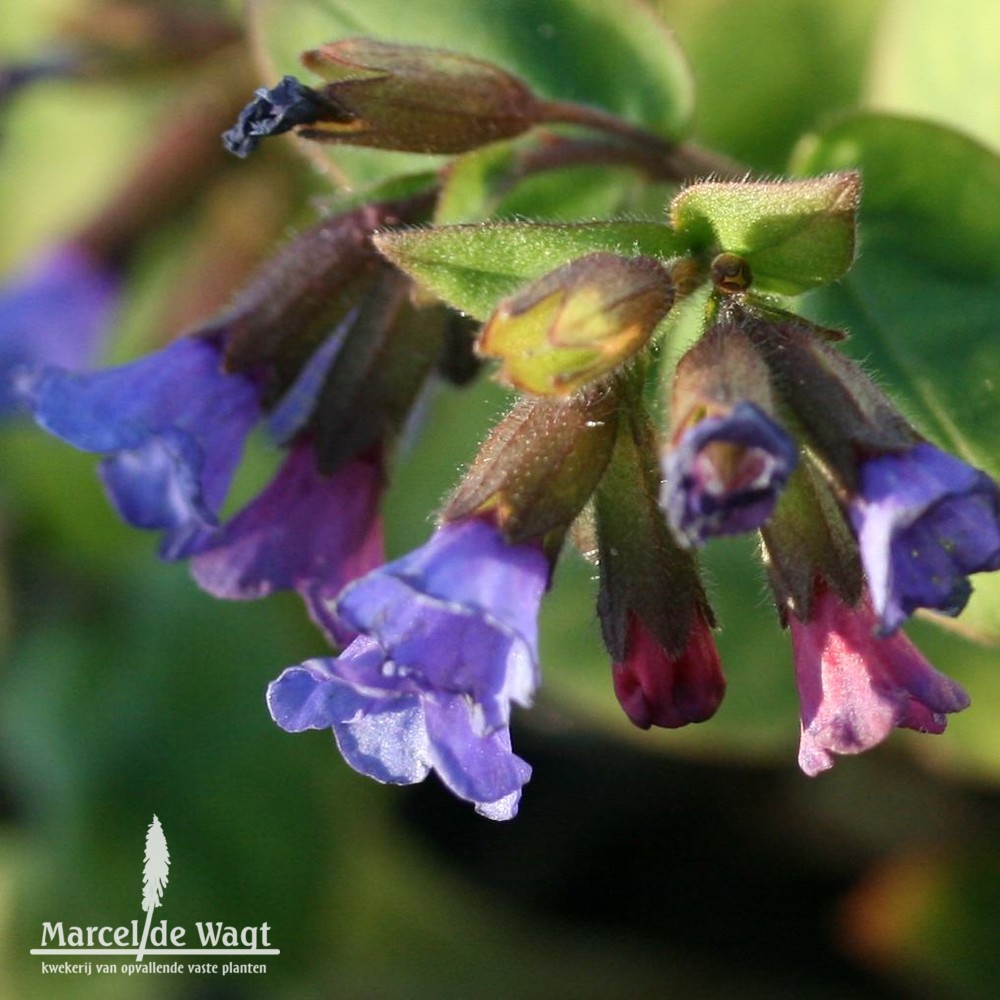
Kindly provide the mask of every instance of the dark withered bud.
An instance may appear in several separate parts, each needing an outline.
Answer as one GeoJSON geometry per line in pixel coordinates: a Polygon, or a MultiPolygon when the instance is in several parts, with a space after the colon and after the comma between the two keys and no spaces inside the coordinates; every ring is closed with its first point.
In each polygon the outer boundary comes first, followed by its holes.
{"type": "Polygon", "coordinates": [[[766,521],[797,462],[797,445],[775,418],[768,369],[749,340],[735,324],[721,323],[711,328],[678,363],[672,392],[670,439],[662,461],[664,480],[661,493],[662,504],[678,540],[686,546],[699,546],[713,536],[737,534],[753,530],[766,521]]]}
{"type": "Polygon", "coordinates": [[[522,134],[538,120],[536,98],[523,82],[493,64],[444,50],[389,44],[359,37],[335,42],[302,54],[303,65],[329,82],[316,90],[287,75],[276,88],[258,90],[256,99],[245,108],[236,126],[223,137],[228,149],[242,157],[253,150],[261,138],[298,128],[298,134],[309,139],[387,149],[434,154],[461,153],[498,140],[522,134]]]}
{"type": "Polygon", "coordinates": [[[445,509],[442,518],[448,522],[489,513],[509,541],[516,542],[545,538],[551,534],[561,539],[589,499],[607,465],[615,438],[618,416],[618,395],[609,388],[594,388],[567,399],[527,398],[520,400],[492,431],[445,509]]]}
{"type": "Polygon", "coordinates": [[[240,113],[237,123],[222,136],[226,150],[244,159],[258,147],[261,138],[282,134],[300,125],[314,125],[329,116],[351,122],[352,116],[333,105],[319,92],[303,84],[292,76],[286,76],[273,88],[259,88],[255,93],[255,98],[240,113]]]}
{"type": "Polygon", "coordinates": [[[536,98],[523,81],[492,64],[447,50],[389,44],[357,37],[329,44],[303,54],[303,65],[330,82],[321,92],[350,118],[344,121],[323,121],[302,133],[308,137],[387,149],[427,153],[454,154],[522,133],[536,121],[536,98]]]}
{"type": "Polygon", "coordinates": [[[617,369],[644,346],[673,303],[675,288],[665,267],[651,257],[625,257],[603,252],[587,255],[555,269],[501,303],[483,329],[477,346],[480,354],[501,359],[500,380],[535,395],[568,395],[617,369]]]}

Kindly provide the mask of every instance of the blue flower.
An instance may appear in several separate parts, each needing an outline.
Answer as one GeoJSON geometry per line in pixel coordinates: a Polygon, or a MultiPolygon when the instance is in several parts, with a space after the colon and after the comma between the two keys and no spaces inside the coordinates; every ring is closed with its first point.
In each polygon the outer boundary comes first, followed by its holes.
{"type": "Polygon", "coordinates": [[[537,613],[549,576],[549,562],[538,544],[509,544],[490,520],[474,518],[446,524],[422,547],[350,584],[330,610],[343,625],[361,636],[336,660],[312,661],[289,670],[272,686],[269,699],[274,720],[287,729],[332,727],[348,763],[380,781],[419,782],[432,767],[457,795],[479,804],[480,813],[506,819],[515,811],[520,789],[531,770],[511,753],[508,728],[511,702],[528,705],[538,684],[537,613]]]}
{"type": "Polygon", "coordinates": [[[268,687],[267,700],[273,720],[287,732],[332,728],[339,749],[350,766],[382,783],[405,784],[420,782],[433,769],[454,794],[476,804],[477,812],[494,820],[510,819],[516,814],[522,786],[530,779],[531,768],[511,751],[509,730],[504,726],[485,734],[479,732],[473,704],[467,695],[432,688],[420,674],[410,673],[391,660],[375,640],[360,636],[342,655],[334,659],[314,659],[288,669],[268,687]]]}
{"type": "Polygon", "coordinates": [[[955,615],[963,609],[971,593],[968,574],[1000,569],[1000,487],[983,472],[927,443],[919,443],[906,451],[879,455],[864,462],[859,469],[859,489],[849,504],[850,518],[857,535],[872,599],[883,633],[891,633],[918,608],[924,607],[955,615]]]}
{"type": "Polygon", "coordinates": [[[527,707],[538,684],[537,619],[540,601],[548,583],[549,565],[539,546],[534,544],[510,545],[489,520],[473,518],[444,525],[424,546],[380,568],[348,587],[336,602],[335,613],[350,629],[374,638],[403,672],[420,676],[427,687],[469,694],[482,716],[481,728],[484,732],[508,723],[511,700],[527,707]]]}
{"type": "Polygon", "coordinates": [[[0,291],[0,416],[8,413],[23,402],[23,387],[31,373],[48,364],[72,370],[89,367],[94,361],[101,345],[102,336],[111,326],[119,298],[120,286],[117,277],[84,249],[73,244],[64,244],[44,253],[32,261],[0,291]]]}
{"type": "Polygon", "coordinates": [[[346,585],[384,562],[383,534],[377,507],[384,479],[378,449],[350,459],[330,476],[319,473],[310,439],[298,438],[271,483],[215,534],[191,560],[190,567],[197,584],[216,597],[231,599],[255,599],[281,589],[298,589],[315,621],[325,628],[333,642],[342,643],[354,639],[329,612],[329,604],[346,585]]]}
{"type": "Polygon", "coordinates": [[[705,417],[685,430],[663,460],[664,480],[661,493],[661,502],[673,531],[682,544],[695,548],[714,536],[738,534],[756,529],[768,519],[797,461],[796,445],[789,435],[757,406],[748,402],[739,402],[727,412],[705,417]]]}
{"type": "Polygon", "coordinates": [[[26,392],[38,425],[80,449],[105,455],[100,472],[111,501],[125,521],[137,527],[164,531],[159,552],[164,559],[179,559],[198,549],[218,525],[217,515],[241,455],[244,438],[260,415],[259,388],[249,376],[224,374],[221,365],[221,344],[215,339],[192,337],[179,339],[161,351],[124,366],[92,373],[73,373],[51,367],[32,378],[26,392]]]}

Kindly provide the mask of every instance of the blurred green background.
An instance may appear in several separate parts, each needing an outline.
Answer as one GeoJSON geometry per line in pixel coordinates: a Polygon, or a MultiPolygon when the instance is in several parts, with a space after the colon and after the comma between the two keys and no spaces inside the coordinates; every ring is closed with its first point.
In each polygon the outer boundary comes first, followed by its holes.
{"type": "MultiPolygon", "coordinates": [[[[286,735],[270,723],[263,688],[286,666],[326,650],[293,596],[244,605],[218,602],[197,591],[183,566],[159,564],[152,539],[122,526],[106,506],[90,459],[21,424],[0,427],[0,997],[607,997],[987,998],[1000,982],[1000,794],[1000,652],[918,621],[909,631],[938,667],[966,684],[974,703],[938,738],[899,732],[877,749],[810,781],[794,765],[799,726],[791,663],[749,541],[719,541],[706,556],[730,690],[715,720],[687,731],[640,733],[617,708],[594,616],[592,568],[568,555],[543,613],[543,692],[535,709],[514,719],[515,748],[535,766],[516,821],[491,825],[429,781],[411,789],[381,788],[344,766],[327,734],[286,735]],[[162,821],[173,863],[161,914],[172,923],[270,924],[280,954],[260,977],[42,977],[35,957],[42,920],[113,926],[140,917],[142,839],[154,811],[162,821]]],[[[801,135],[855,106],[894,111],[954,126],[995,150],[1000,138],[996,108],[998,7],[974,0],[662,0],[658,5],[688,54],[698,94],[695,137],[767,174],[784,171],[801,135]]],[[[0,112],[0,269],[79,228],[121,180],[170,108],[215,80],[213,67],[131,66],[127,61],[108,77],[40,84],[0,112]]],[[[309,200],[329,193],[321,176],[278,142],[252,162],[224,166],[142,245],[110,356],[119,360],[148,350],[224,300],[234,280],[276,239],[314,214],[309,200]]],[[[483,382],[433,398],[422,433],[402,455],[385,511],[390,551],[397,555],[425,539],[433,512],[505,400],[500,389],[483,382]]],[[[103,17],[98,2],[28,0],[0,8],[0,55],[9,60],[31,54],[75,14],[103,17]]],[[[240,486],[248,491],[264,457],[259,445],[240,486]]],[[[215,61],[245,59],[239,46],[215,61]]]]}

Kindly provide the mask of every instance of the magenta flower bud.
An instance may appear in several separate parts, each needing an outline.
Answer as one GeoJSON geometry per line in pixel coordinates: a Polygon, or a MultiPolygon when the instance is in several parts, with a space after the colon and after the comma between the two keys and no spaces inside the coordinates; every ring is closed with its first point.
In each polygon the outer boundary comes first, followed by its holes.
{"type": "Polygon", "coordinates": [[[859,471],[859,490],[849,503],[849,515],[859,540],[861,554],[882,631],[892,632],[919,607],[932,608],[947,614],[958,614],[967,602],[972,589],[966,576],[972,573],[1000,569],[1000,487],[984,473],[928,443],[920,443],[903,452],[882,454],[861,464],[859,471]]]}
{"type": "Polygon", "coordinates": [[[930,733],[944,732],[947,714],[967,708],[970,699],[961,686],[935,670],[903,633],[884,639],[875,634],[877,619],[867,595],[854,608],[844,602],[822,582],[816,584],[811,615],[806,623],[793,614],[790,618],[792,645],[800,702],[801,735],[798,765],[811,777],[833,766],[833,754],[857,754],[882,742],[897,726],[930,733]]]}
{"type": "Polygon", "coordinates": [[[768,519],[797,461],[796,445],[786,432],[755,404],[742,401],[726,411],[707,416],[686,428],[664,457],[661,502],[675,535],[686,546],[697,547],[712,537],[743,533],[758,528],[768,519]]]}
{"type": "Polygon", "coordinates": [[[658,642],[633,611],[629,615],[626,654],[622,662],[613,664],[613,681],[616,695],[623,709],[635,725],[645,730],[653,726],[673,729],[710,719],[721,703],[726,687],[719,655],[708,623],[700,607],[693,617],[687,645],[679,655],[673,656],[658,642]]]}

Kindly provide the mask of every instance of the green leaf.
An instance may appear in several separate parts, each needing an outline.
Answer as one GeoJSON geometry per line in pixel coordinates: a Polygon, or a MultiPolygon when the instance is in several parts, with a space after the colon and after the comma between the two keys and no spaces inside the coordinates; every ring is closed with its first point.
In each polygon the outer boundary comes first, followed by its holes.
{"type": "MultiPolygon", "coordinates": [[[[611,6],[602,0],[406,0],[367,0],[362,4],[347,0],[260,0],[253,8],[255,27],[265,57],[268,83],[285,73],[302,75],[298,53],[346,36],[362,36],[446,48],[492,62],[521,77],[542,97],[580,102],[604,108],[668,137],[684,135],[693,110],[693,91],[687,65],[672,34],[650,7],[638,0],[623,0],[611,6]]],[[[346,179],[358,183],[426,166],[428,158],[338,147],[324,150],[346,179]]]]}
{"type": "MultiPolygon", "coordinates": [[[[1000,262],[996,259],[995,240],[1000,227],[1000,159],[970,139],[937,126],[885,116],[863,115],[843,122],[803,143],[793,166],[801,172],[859,166],[864,176],[861,222],[862,254],[846,280],[811,297],[810,309],[821,322],[846,327],[853,335],[845,346],[869,365],[928,439],[1000,479],[1000,353],[997,349],[996,318],[1000,313],[1000,262]]],[[[976,593],[955,627],[1000,642],[1000,582],[995,575],[972,577],[976,593]]]]}
{"type": "Polygon", "coordinates": [[[994,0],[965,0],[959,9],[935,0],[896,0],[889,7],[874,34],[873,71],[869,76],[866,103],[886,111],[932,118],[966,131],[995,148],[1000,144],[1000,116],[997,112],[997,94],[1000,90],[1000,62],[997,58],[997,38],[1000,31],[1000,10],[994,0]]]}
{"type": "MultiPolygon", "coordinates": [[[[572,164],[521,177],[521,163],[543,146],[534,135],[522,139],[485,146],[455,159],[444,175],[433,221],[439,225],[485,221],[489,219],[531,219],[551,221],[568,221],[584,218],[606,218],[625,213],[645,214],[637,206],[652,185],[637,178],[635,170],[622,167],[572,164]]],[[[662,211],[661,203],[652,211],[662,211]]]]}
{"type": "MultiPolygon", "coordinates": [[[[769,0],[752,3],[741,0],[657,0],[691,61],[698,99],[695,139],[707,147],[720,150],[760,170],[778,174],[785,170],[788,154],[801,135],[828,117],[859,104],[863,84],[870,78],[868,59],[885,0],[855,0],[827,3],[810,0],[769,0]]],[[[950,71],[955,80],[965,75],[950,71]]],[[[946,4],[942,11],[955,16],[946,4]]]]}
{"type": "Polygon", "coordinates": [[[867,256],[873,228],[888,229],[891,241],[934,271],[974,281],[1000,278],[1000,257],[995,250],[1000,214],[1000,158],[975,141],[951,129],[926,122],[883,114],[857,114],[801,141],[790,166],[797,175],[859,167],[862,173],[861,231],[867,256]]]}
{"type": "Polygon", "coordinates": [[[792,295],[835,280],[848,270],[853,260],[855,244],[855,214],[859,190],[857,174],[846,172],[802,181],[694,184],[679,193],[670,206],[671,220],[679,236],[696,249],[733,253],[749,261],[755,289],[792,295]]]}
{"type": "Polygon", "coordinates": [[[592,252],[605,251],[625,256],[651,256],[663,258],[674,257],[682,250],[672,230],[664,224],[651,222],[616,221],[572,224],[501,223],[481,225],[459,225],[418,230],[386,232],[376,237],[376,245],[384,255],[458,310],[485,321],[498,301],[524,284],[565,263],[592,252]]]}

